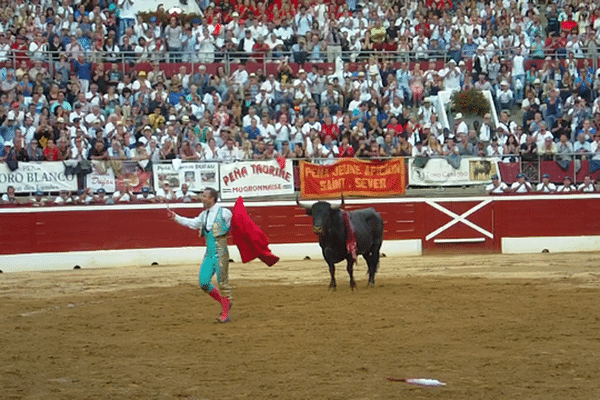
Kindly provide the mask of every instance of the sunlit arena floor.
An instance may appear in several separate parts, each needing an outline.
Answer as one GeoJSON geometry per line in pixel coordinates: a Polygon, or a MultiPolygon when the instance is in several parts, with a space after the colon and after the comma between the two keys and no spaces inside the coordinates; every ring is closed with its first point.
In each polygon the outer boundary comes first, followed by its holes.
{"type": "Polygon", "coordinates": [[[337,264],[338,291],[328,291],[329,273],[322,260],[282,262],[270,268],[256,262],[231,265],[230,281],[235,286],[231,324],[217,324],[219,306],[196,286],[198,265],[125,267],[119,268],[0,274],[0,386],[2,399],[274,399],[596,399],[600,385],[600,265],[600,253],[398,257],[382,258],[374,289],[366,287],[366,264],[362,260],[354,270],[359,289],[351,292],[345,266],[337,264]],[[422,388],[385,380],[389,378],[435,378],[447,384],[444,388],[422,388]]]}

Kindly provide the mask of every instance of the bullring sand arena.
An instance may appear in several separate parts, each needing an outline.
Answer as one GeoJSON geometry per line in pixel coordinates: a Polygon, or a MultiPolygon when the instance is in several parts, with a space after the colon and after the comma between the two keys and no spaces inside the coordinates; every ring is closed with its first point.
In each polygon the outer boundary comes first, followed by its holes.
{"type": "Polygon", "coordinates": [[[478,399],[600,399],[600,253],[391,257],[382,258],[374,289],[366,287],[366,264],[362,258],[355,270],[359,290],[351,292],[343,263],[337,266],[338,291],[327,291],[330,276],[323,260],[284,261],[270,268],[258,262],[230,264],[230,281],[235,287],[231,324],[214,323],[220,308],[196,286],[198,265],[172,266],[149,266],[45,272],[4,273],[0,275],[0,399],[478,399]],[[446,387],[426,388],[385,380],[389,378],[434,378],[446,383],[446,387]]]}

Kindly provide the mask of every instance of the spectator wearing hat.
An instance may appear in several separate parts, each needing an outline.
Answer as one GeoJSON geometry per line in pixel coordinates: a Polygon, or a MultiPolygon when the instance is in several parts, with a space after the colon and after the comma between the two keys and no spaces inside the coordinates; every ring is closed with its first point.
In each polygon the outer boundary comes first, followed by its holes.
{"type": "Polygon", "coordinates": [[[103,204],[114,204],[113,200],[109,197],[106,195],[106,191],[104,188],[101,188],[97,189],[96,194],[92,195],[94,199],[93,201],[94,203],[103,204]]]}
{"type": "Polygon", "coordinates": [[[197,86],[199,94],[202,96],[206,93],[209,86],[212,75],[207,72],[205,65],[200,65],[197,72],[193,78],[193,84],[197,86]]]}
{"type": "Polygon", "coordinates": [[[492,183],[486,186],[486,190],[488,194],[502,194],[508,192],[510,192],[510,189],[506,183],[502,182],[497,174],[495,174],[491,176],[492,183]]]}
{"type": "Polygon", "coordinates": [[[147,79],[147,72],[143,70],[142,70],[138,72],[138,79],[134,81],[133,85],[132,86],[132,90],[137,93],[140,89],[142,85],[146,87],[146,89],[151,90],[152,88],[151,82],[147,79]]]}
{"type": "Polygon", "coordinates": [[[176,195],[168,180],[165,180],[162,184],[160,188],[156,191],[156,196],[155,196],[158,201],[171,201],[176,199],[176,195]]]}
{"type": "Polygon", "coordinates": [[[552,161],[557,151],[556,145],[553,141],[551,137],[547,137],[544,142],[544,144],[540,147],[538,152],[542,160],[548,161],[552,161]]]}
{"type": "Polygon", "coordinates": [[[557,188],[555,184],[551,182],[551,176],[548,174],[544,174],[542,177],[542,182],[540,182],[537,186],[537,192],[547,193],[551,193],[556,192],[557,188]]]}
{"type": "Polygon", "coordinates": [[[78,204],[88,205],[94,201],[94,198],[92,194],[92,190],[91,188],[87,188],[85,189],[79,189],[76,196],[73,196],[72,199],[73,203],[78,204]]]}
{"type": "Polygon", "coordinates": [[[459,68],[456,64],[456,60],[450,59],[446,65],[446,67],[439,71],[439,77],[443,80],[444,90],[448,90],[452,92],[459,91],[461,87],[461,83],[460,79],[461,75],[461,72],[459,68]]]}
{"type": "Polygon", "coordinates": [[[525,174],[521,173],[517,173],[517,181],[512,184],[510,188],[510,191],[514,193],[528,193],[532,191],[532,185],[527,180],[525,174]]]}
{"type": "Polygon", "coordinates": [[[509,84],[505,79],[500,82],[500,90],[496,92],[496,96],[498,107],[498,111],[509,110],[513,108],[514,102],[514,96],[509,84]]]}
{"type": "Polygon", "coordinates": [[[458,112],[454,117],[454,126],[455,124],[454,131],[456,136],[461,135],[468,135],[469,131],[469,130],[468,126],[464,120],[462,113],[458,112]]]}
{"type": "Polygon", "coordinates": [[[41,191],[36,191],[33,196],[34,197],[30,200],[30,204],[35,207],[45,206],[48,201],[48,199],[44,198],[44,193],[41,191]]]}
{"type": "Polygon", "coordinates": [[[435,107],[434,106],[431,101],[431,97],[424,97],[423,102],[420,106],[417,114],[419,119],[420,124],[421,123],[429,123],[431,120],[432,115],[436,113],[435,107]]]}
{"type": "Polygon", "coordinates": [[[569,176],[565,176],[562,183],[563,184],[558,186],[556,192],[559,193],[570,193],[575,192],[578,190],[577,189],[573,183],[573,179],[569,176]]]}
{"type": "Polygon", "coordinates": [[[0,163],[4,163],[7,162],[9,155],[13,149],[14,145],[12,140],[5,140],[0,149],[0,163]]]}
{"type": "Polygon", "coordinates": [[[16,129],[22,125],[24,121],[25,115],[24,111],[20,109],[21,105],[19,102],[16,101],[11,104],[11,109],[7,112],[7,117],[11,117],[14,121],[16,126],[15,130],[16,129]]]}
{"type": "Polygon", "coordinates": [[[307,60],[308,54],[308,50],[306,40],[304,37],[298,37],[297,41],[291,46],[291,50],[292,58],[293,62],[300,64],[302,66],[307,60]]]}

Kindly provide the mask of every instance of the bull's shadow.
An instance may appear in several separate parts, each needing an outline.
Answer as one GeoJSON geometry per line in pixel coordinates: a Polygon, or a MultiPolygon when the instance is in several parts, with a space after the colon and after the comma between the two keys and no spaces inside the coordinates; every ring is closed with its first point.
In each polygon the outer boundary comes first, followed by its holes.
{"type": "Polygon", "coordinates": [[[353,290],[356,286],[353,276],[353,267],[356,256],[362,255],[367,264],[369,277],[368,286],[373,286],[375,282],[375,276],[378,267],[383,237],[383,218],[372,208],[355,210],[346,212],[342,210],[345,196],[341,195],[341,205],[334,205],[325,201],[318,201],[311,206],[301,203],[297,196],[296,201],[298,205],[306,210],[307,215],[311,216],[313,220],[313,232],[318,235],[320,245],[325,260],[328,265],[331,276],[330,289],[336,289],[335,270],[335,264],[344,260],[347,260],[347,270],[350,277],[350,286],[353,290]]]}

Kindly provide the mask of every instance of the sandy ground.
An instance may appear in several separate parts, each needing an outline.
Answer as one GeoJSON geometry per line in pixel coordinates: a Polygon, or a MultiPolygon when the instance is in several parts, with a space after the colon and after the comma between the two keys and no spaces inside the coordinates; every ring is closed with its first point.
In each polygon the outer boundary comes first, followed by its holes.
{"type": "Polygon", "coordinates": [[[436,256],[382,259],[375,288],[366,289],[366,264],[362,260],[355,270],[359,290],[350,291],[345,267],[337,265],[338,291],[328,291],[329,274],[322,260],[285,262],[269,268],[259,263],[232,264],[230,278],[234,291],[233,323],[217,325],[218,305],[196,286],[198,266],[148,267],[0,274],[0,398],[5,399],[367,399],[600,399],[600,253],[567,254],[436,256]],[[396,378],[416,377],[440,379],[448,384],[442,388],[422,388],[385,380],[388,376],[396,378]]]}

